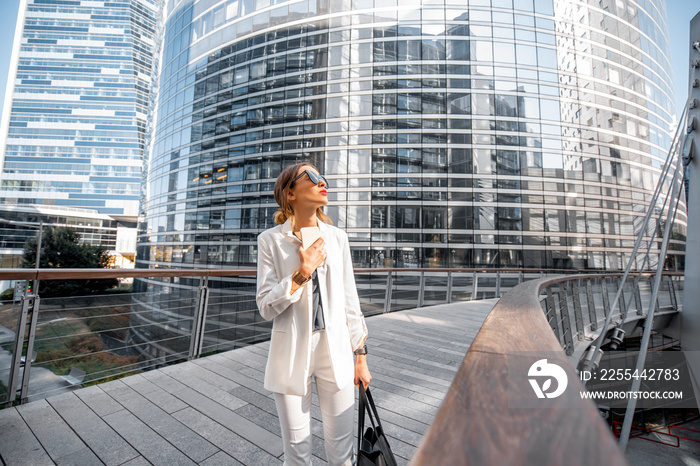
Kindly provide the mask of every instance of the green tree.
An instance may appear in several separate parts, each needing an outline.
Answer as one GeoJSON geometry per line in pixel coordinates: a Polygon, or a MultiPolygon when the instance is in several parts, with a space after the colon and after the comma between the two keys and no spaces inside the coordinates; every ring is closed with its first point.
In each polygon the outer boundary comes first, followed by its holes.
{"type": "MultiPolygon", "coordinates": [[[[43,230],[41,247],[40,268],[111,268],[113,261],[106,248],[81,243],[79,234],[75,229],[68,227],[48,227],[43,230]]],[[[40,282],[39,295],[43,297],[72,296],[80,296],[101,293],[118,285],[118,281],[114,279],[89,279],[87,280],[45,280],[40,282]]],[[[36,257],[36,238],[31,238],[25,243],[21,268],[34,268],[36,257]]]]}

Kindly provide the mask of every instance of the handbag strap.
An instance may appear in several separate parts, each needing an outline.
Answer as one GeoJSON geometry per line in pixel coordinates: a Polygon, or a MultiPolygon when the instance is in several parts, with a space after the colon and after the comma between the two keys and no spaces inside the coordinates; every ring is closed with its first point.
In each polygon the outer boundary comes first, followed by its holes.
{"type": "Polygon", "coordinates": [[[358,418],[358,424],[357,447],[357,454],[359,455],[361,450],[365,418],[365,398],[363,395],[363,389],[361,385],[359,388],[360,393],[359,395],[358,418]]]}
{"type": "Polygon", "coordinates": [[[358,451],[359,453],[364,432],[365,420],[365,411],[367,414],[373,427],[376,431],[377,425],[381,428],[381,424],[377,412],[376,407],[373,401],[369,387],[365,388],[361,385],[359,389],[358,429],[358,451]]]}
{"type": "Polygon", "coordinates": [[[369,387],[365,391],[366,397],[368,402],[367,404],[370,409],[367,409],[369,416],[370,420],[375,430],[378,426],[383,432],[383,430],[381,423],[376,406],[373,400],[369,387]],[[376,426],[375,423],[375,419],[376,421],[376,426]]]}

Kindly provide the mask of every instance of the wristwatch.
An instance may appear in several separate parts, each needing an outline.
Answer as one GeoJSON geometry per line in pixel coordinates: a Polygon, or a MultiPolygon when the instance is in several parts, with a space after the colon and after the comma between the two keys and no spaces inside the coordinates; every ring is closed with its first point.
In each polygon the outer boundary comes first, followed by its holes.
{"type": "Polygon", "coordinates": [[[292,281],[296,284],[300,286],[302,286],[306,284],[310,279],[302,275],[297,269],[292,276],[292,281]]]}
{"type": "Polygon", "coordinates": [[[362,347],[355,350],[354,353],[356,355],[366,355],[367,353],[367,347],[366,345],[362,347]]]}

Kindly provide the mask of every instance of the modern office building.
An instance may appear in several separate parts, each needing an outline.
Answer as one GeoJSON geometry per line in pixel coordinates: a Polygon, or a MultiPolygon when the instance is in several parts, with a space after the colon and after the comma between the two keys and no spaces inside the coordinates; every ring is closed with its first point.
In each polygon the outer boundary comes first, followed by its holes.
{"type": "MultiPolygon", "coordinates": [[[[570,0],[244,0],[169,0],[166,6],[157,117],[148,172],[148,193],[139,234],[137,267],[209,268],[256,267],[256,235],[273,225],[273,183],[283,167],[302,160],[315,164],[330,181],[328,215],[349,234],[355,267],[508,267],[619,270],[629,257],[675,129],[665,5],[661,0],[604,0],[593,2],[570,0]]],[[[169,310],[158,302],[190,302],[198,282],[180,279],[175,283],[142,282],[152,311],[138,314],[136,340],[146,342],[155,334],[188,335],[186,309],[169,310]]],[[[211,306],[208,321],[210,342],[230,340],[254,341],[267,331],[252,302],[240,304],[236,313],[229,304],[211,306]]],[[[681,208],[668,266],[682,267],[686,218],[681,208]]],[[[253,296],[254,281],[209,280],[223,295],[233,286],[253,296]]],[[[148,349],[157,358],[184,352],[175,346],[148,349]]]]}
{"type": "Polygon", "coordinates": [[[156,39],[157,22],[162,9],[160,0],[113,0],[107,1],[67,0],[21,0],[0,132],[0,204],[25,204],[87,208],[106,214],[137,216],[141,192],[140,188],[147,143],[148,113],[156,39]]]}
{"type": "MultiPolygon", "coordinates": [[[[256,234],[273,225],[273,182],[283,166],[299,161],[313,162],[330,180],[328,215],[349,233],[355,266],[374,266],[381,252],[387,264],[399,267],[503,267],[621,269],[634,245],[635,226],[643,216],[675,129],[665,8],[662,0],[607,0],[588,2],[569,0],[349,0],[273,2],[269,0],[169,0],[166,10],[157,118],[148,175],[149,193],[137,262],[144,266],[191,267],[253,267],[256,261],[256,234]]],[[[679,211],[670,262],[673,267],[682,265],[686,217],[679,211]]]]}

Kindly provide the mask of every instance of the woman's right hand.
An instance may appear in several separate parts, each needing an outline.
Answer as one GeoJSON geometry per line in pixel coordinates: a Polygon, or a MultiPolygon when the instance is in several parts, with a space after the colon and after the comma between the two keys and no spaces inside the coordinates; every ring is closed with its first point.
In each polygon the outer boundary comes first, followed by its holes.
{"type": "Polygon", "coordinates": [[[304,277],[310,277],[317,268],[325,261],[327,254],[325,248],[325,242],[321,236],[307,249],[304,249],[300,244],[299,249],[299,255],[301,264],[299,271],[304,277]]]}

